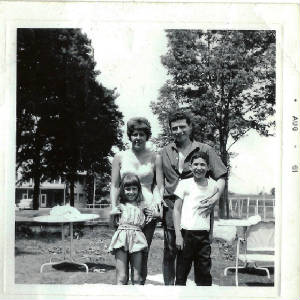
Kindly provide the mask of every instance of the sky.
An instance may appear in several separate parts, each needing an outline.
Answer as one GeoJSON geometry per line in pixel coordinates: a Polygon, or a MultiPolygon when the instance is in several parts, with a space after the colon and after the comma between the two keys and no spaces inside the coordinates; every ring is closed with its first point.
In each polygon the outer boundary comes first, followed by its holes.
{"type": "MultiPolygon", "coordinates": [[[[158,100],[159,90],[167,78],[166,69],[161,65],[160,57],[167,52],[167,39],[164,32],[161,28],[139,24],[119,24],[104,23],[82,28],[91,40],[97,69],[101,72],[98,79],[104,86],[111,89],[116,88],[119,95],[116,102],[124,116],[125,123],[132,117],[140,116],[145,117],[150,121],[152,128],[152,134],[155,138],[161,130],[157,119],[150,109],[150,102],[158,100]]],[[[270,192],[271,188],[275,186],[275,160],[276,154],[274,150],[276,146],[276,139],[271,137],[267,138],[260,137],[255,131],[250,131],[248,135],[232,146],[231,150],[237,154],[231,161],[232,170],[229,179],[229,190],[236,193],[249,193],[270,192]]],[[[127,141],[125,133],[123,140],[127,141]]]]}

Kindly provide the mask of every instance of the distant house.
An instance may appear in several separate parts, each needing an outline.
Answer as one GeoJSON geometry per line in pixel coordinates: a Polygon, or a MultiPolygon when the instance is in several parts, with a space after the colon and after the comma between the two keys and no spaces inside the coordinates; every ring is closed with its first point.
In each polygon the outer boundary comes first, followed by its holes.
{"type": "MultiPolygon", "coordinates": [[[[40,186],[40,208],[49,208],[53,207],[57,205],[61,205],[65,204],[66,194],[66,184],[62,178],[58,178],[57,180],[43,182],[40,186]]],[[[79,173],[78,178],[75,182],[74,195],[74,206],[79,208],[86,207],[87,203],[87,196],[85,191],[86,179],[86,173],[79,173]]],[[[16,184],[15,191],[15,203],[17,204],[23,199],[33,199],[33,180],[31,179],[30,181],[19,185],[16,184]]],[[[18,172],[17,177],[17,183],[21,175],[18,172]]]]}

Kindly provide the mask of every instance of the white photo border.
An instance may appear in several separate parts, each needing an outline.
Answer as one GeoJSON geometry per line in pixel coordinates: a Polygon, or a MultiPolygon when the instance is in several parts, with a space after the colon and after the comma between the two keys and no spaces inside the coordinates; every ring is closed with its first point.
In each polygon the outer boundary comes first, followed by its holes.
{"type": "MultiPolygon", "coordinates": [[[[5,41],[5,47],[0,50],[5,62],[1,74],[4,84],[0,93],[4,95],[4,99],[0,104],[0,108],[5,110],[7,115],[5,126],[5,148],[0,154],[0,172],[4,175],[3,185],[5,202],[1,203],[3,215],[1,220],[3,231],[1,238],[4,245],[3,261],[3,293],[9,297],[14,295],[23,296],[55,297],[61,295],[74,297],[85,296],[96,296],[107,300],[108,296],[127,298],[127,297],[176,299],[194,297],[247,298],[277,298],[286,295],[286,289],[291,284],[289,276],[286,272],[286,266],[281,260],[285,258],[286,242],[290,243],[292,236],[286,233],[291,229],[298,238],[298,245],[289,251],[295,255],[299,249],[299,222],[297,218],[299,207],[295,207],[291,201],[296,201],[299,194],[297,183],[300,176],[291,178],[290,165],[294,163],[299,164],[299,158],[295,158],[295,153],[282,142],[294,143],[296,137],[291,131],[288,123],[289,118],[295,113],[299,116],[299,109],[295,112],[295,108],[284,108],[283,103],[299,97],[299,89],[296,82],[299,81],[299,59],[294,61],[292,55],[299,49],[293,49],[293,53],[285,48],[291,41],[295,33],[289,33],[288,42],[284,39],[289,26],[281,22],[266,21],[274,10],[274,6],[270,4],[260,4],[272,7],[266,17],[263,11],[249,3],[250,8],[262,15],[258,17],[260,24],[253,15],[253,24],[245,21],[238,22],[222,21],[214,16],[208,17],[204,20],[196,20],[191,7],[205,6],[210,12],[216,4],[190,3],[184,3],[184,9],[180,3],[137,3],[136,13],[141,12],[149,15],[149,6],[153,16],[144,22],[131,11],[135,3],[91,3],[85,2],[51,3],[48,8],[51,13],[42,19],[31,12],[37,11],[44,12],[49,3],[30,2],[32,11],[29,12],[27,3],[16,3],[12,2],[12,6],[6,4],[5,18],[1,22],[6,30],[0,31],[5,41]],[[138,287],[128,286],[124,287],[107,285],[24,285],[14,283],[14,208],[15,186],[15,138],[16,68],[16,28],[80,28],[84,26],[92,26],[96,23],[106,23],[108,22],[120,22],[125,26],[147,26],[165,29],[228,29],[276,30],[276,85],[277,157],[281,160],[275,163],[277,168],[276,201],[276,255],[274,287],[265,288],[241,287],[236,288],[232,287],[202,287],[200,291],[193,287],[158,287],[148,286],[138,287]],[[192,15],[188,22],[180,19],[163,21],[159,9],[169,7],[173,10],[176,5],[176,10],[185,9],[185,15],[192,15]],[[89,16],[93,16],[92,20],[78,19],[78,7],[84,7],[89,16]],[[25,6],[23,17],[13,16],[14,5],[25,6]],[[106,7],[97,21],[95,12],[91,11],[93,7],[98,9],[106,7]],[[63,7],[57,19],[53,18],[55,7],[59,9],[63,7]],[[280,195],[287,195],[288,187],[292,187],[288,202],[280,195]],[[290,224],[286,218],[291,215],[298,222],[290,224]],[[292,77],[292,91],[286,92],[292,77]],[[116,14],[117,6],[121,6],[121,12],[116,14]],[[295,210],[285,207],[286,202],[295,210]],[[290,64],[295,65],[295,70],[291,70],[290,64]],[[286,62],[288,58],[293,61],[286,62]]],[[[228,11],[233,8],[235,14],[245,10],[236,3],[229,7],[223,3],[219,4],[228,11]]],[[[294,256],[295,267],[299,266],[299,257],[294,256]]],[[[292,284],[296,283],[299,273],[292,271],[295,276],[292,284]]],[[[299,290],[295,284],[293,288],[296,294],[299,290]]]]}

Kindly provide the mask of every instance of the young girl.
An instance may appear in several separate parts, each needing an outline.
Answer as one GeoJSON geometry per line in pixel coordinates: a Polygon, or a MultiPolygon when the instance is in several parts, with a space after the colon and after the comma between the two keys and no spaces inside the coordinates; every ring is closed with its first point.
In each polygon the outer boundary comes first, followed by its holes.
{"type": "Polygon", "coordinates": [[[112,238],[108,251],[115,255],[116,261],[116,278],[117,284],[125,285],[128,283],[129,267],[129,263],[130,263],[133,275],[131,279],[133,284],[141,284],[142,256],[142,251],[148,248],[147,241],[143,232],[142,233],[142,228],[146,222],[146,220],[141,203],[142,199],[141,186],[139,179],[135,174],[129,173],[125,173],[121,181],[120,190],[120,204],[118,207],[120,214],[118,228],[112,238]]]}

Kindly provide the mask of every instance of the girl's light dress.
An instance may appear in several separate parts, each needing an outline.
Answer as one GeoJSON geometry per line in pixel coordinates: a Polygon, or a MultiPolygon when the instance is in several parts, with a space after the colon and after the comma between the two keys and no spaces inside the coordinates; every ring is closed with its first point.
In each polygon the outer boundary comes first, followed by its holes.
{"type": "Polygon", "coordinates": [[[146,238],[142,231],[142,227],[145,221],[145,216],[141,208],[127,203],[126,205],[120,204],[119,207],[121,211],[121,216],[119,221],[119,225],[117,230],[114,234],[111,241],[108,251],[114,254],[115,250],[121,248],[125,251],[132,253],[144,250],[148,247],[146,238]]]}

